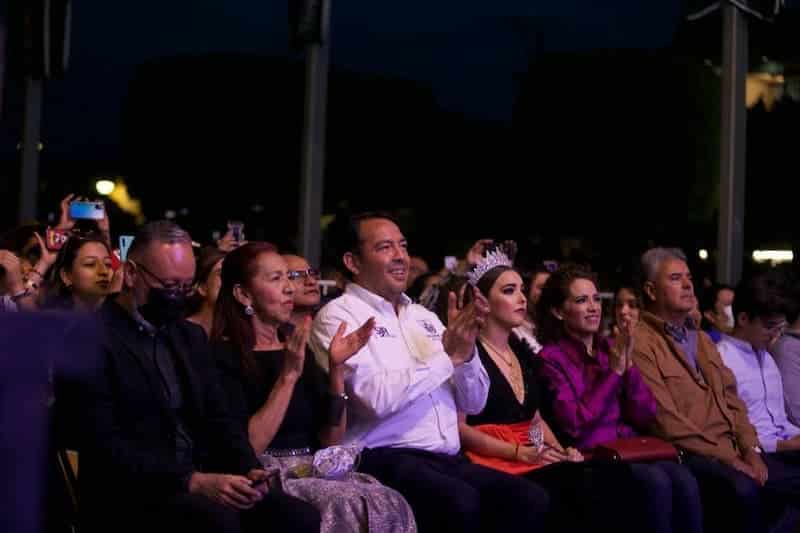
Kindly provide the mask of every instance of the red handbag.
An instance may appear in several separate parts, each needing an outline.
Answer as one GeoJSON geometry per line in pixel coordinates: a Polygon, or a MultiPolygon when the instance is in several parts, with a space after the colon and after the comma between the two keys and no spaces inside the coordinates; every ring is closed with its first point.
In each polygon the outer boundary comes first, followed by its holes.
{"type": "Polygon", "coordinates": [[[655,437],[631,437],[619,439],[597,446],[592,452],[592,457],[616,461],[629,462],[644,462],[669,461],[680,462],[680,455],[678,450],[670,443],[655,437]]]}

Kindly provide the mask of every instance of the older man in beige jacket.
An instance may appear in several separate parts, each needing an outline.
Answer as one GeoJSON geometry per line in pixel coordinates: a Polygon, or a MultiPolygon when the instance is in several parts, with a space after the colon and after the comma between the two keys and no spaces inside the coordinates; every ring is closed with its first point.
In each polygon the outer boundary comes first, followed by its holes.
{"type": "Polygon", "coordinates": [[[786,494],[787,484],[782,469],[762,454],[755,431],[747,416],[747,409],[737,394],[735,377],[722,361],[716,348],[708,336],[694,327],[687,316],[694,306],[695,298],[691,275],[683,252],[677,249],[653,248],[641,256],[644,277],[643,298],[646,308],[634,336],[634,361],[654,395],[658,405],[654,434],[671,442],[686,452],[685,462],[697,477],[704,499],[704,509],[711,515],[707,523],[717,531],[765,532],[768,507],[783,508],[781,500],[796,498],[796,494],[786,494]]]}

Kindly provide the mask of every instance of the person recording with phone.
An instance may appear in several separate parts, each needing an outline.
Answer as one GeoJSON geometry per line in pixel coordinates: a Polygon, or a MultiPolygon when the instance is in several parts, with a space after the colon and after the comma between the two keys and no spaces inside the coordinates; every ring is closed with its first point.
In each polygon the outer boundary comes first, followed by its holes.
{"type": "Polygon", "coordinates": [[[36,224],[17,227],[0,239],[0,287],[5,292],[2,305],[3,309],[9,311],[21,310],[26,311],[33,311],[39,308],[41,289],[48,272],[56,260],[56,251],[49,248],[46,241],[47,227],[36,224]]]}
{"type": "Polygon", "coordinates": [[[240,221],[229,221],[227,225],[228,230],[222,238],[217,241],[217,248],[224,252],[229,252],[247,243],[244,233],[244,223],[240,221]]]}
{"type": "Polygon", "coordinates": [[[109,217],[103,201],[91,201],[82,197],[77,197],[73,194],[69,194],[60,202],[60,219],[54,229],[59,231],[70,232],[74,230],[81,232],[99,232],[110,249],[112,247],[109,217]]]}

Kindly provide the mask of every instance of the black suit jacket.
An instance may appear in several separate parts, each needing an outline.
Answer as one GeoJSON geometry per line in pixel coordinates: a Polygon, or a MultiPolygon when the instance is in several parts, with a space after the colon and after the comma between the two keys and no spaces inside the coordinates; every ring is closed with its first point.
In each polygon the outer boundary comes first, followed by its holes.
{"type": "Polygon", "coordinates": [[[177,464],[175,449],[177,420],[163,393],[158,374],[150,354],[139,353],[137,335],[142,335],[133,319],[115,301],[110,301],[99,311],[104,333],[103,349],[97,371],[85,388],[86,439],[81,447],[79,480],[82,510],[105,514],[132,502],[158,502],[171,495],[186,491],[186,482],[192,471],[242,474],[260,466],[243,427],[229,415],[226,398],[221,389],[206,336],[200,327],[185,321],[172,325],[164,332],[166,344],[174,355],[175,366],[182,388],[184,408],[183,424],[194,444],[192,464],[177,464]]]}

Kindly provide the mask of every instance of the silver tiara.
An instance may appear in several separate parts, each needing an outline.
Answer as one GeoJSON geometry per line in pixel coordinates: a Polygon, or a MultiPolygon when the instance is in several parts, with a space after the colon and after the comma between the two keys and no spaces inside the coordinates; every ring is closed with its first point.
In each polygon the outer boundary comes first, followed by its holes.
{"type": "Polygon", "coordinates": [[[475,287],[483,276],[489,271],[498,266],[513,267],[513,261],[502,251],[498,249],[498,250],[488,252],[481,258],[473,269],[467,273],[467,280],[469,284],[475,287]]]}

